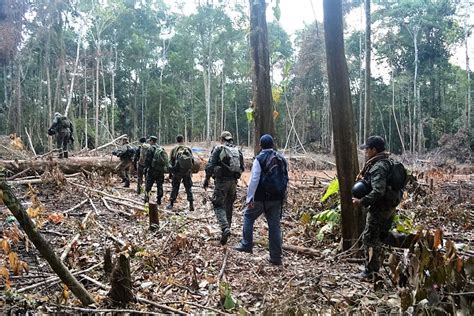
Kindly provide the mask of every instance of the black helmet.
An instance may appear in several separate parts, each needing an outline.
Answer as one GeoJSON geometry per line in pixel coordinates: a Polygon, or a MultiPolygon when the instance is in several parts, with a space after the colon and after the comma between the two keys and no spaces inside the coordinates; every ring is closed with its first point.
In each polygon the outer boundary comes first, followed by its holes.
{"type": "Polygon", "coordinates": [[[368,181],[362,180],[358,180],[353,186],[351,190],[352,194],[352,196],[358,199],[360,199],[367,195],[371,190],[370,184],[366,182],[368,181]]]}

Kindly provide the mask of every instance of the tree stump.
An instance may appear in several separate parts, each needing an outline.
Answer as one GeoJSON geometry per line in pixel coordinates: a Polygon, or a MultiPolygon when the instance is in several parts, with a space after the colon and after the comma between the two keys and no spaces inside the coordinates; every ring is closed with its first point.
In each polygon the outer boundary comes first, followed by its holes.
{"type": "Polygon", "coordinates": [[[134,296],[132,291],[132,287],[130,267],[130,259],[128,255],[124,254],[120,254],[118,259],[112,272],[111,279],[111,288],[107,296],[115,302],[125,304],[134,300],[134,296]]]}
{"type": "Polygon", "coordinates": [[[111,250],[110,248],[106,248],[106,251],[104,255],[104,265],[103,267],[107,277],[111,274],[113,267],[112,259],[111,250]]]}
{"type": "Polygon", "coordinates": [[[159,228],[159,217],[158,208],[157,204],[153,203],[150,203],[149,206],[149,218],[150,230],[153,231],[159,228]]]}

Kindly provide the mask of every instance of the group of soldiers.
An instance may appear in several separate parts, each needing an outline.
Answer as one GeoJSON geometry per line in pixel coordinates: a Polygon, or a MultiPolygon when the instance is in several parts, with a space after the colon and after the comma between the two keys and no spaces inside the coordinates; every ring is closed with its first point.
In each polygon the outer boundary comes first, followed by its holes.
{"type": "MultiPolygon", "coordinates": [[[[396,234],[391,231],[396,207],[400,202],[401,191],[391,186],[390,179],[393,174],[393,163],[385,149],[385,140],[379,136],[370,136],[360,149],[365,151],[365,164],[357,179],[364,184],[363,193],[353,197],[353,205],[362,206],[367,210],[366,226],[362,235],[362,240],[366,255],[365,269],[360,276],[363,280],[373,279],[378,272],[383,261],[383,244],[406,248],[414,244],[413,235],[396,234]]],[[[282,206],[285,200],[288,180],[288,167],[285,158],[275,151],[272,135],[263,135],[260,139],[261,152],[256,156],[252,166],[243,219],[242,239],[234,249],[242,252],[253,253],[253,227],[255,220],[263,213],[267,219],[269,238],[269,262],[274,265],[282,265],[282,239],[280,223],[282,215],[282,206]]],[[[172,209],[176,200],[181,182],[184,184],[190,211],[194,210],[192,187],[192,172],[194,160],[191,148],[185,145],[183,136],[179,134],[176,138],[177,145],[172,149],[169,158],[165,149],[157,144],[157,137],[141,138],[139,148],[132,148],[127,138],[123,138],[123,146],[112,153],[120,157],[120,163],[116,168],[126,188],[130,186],[130,178],[129,171],[132,166],[137,169],[137,194],[143,194],[142,185],[145,177],[144,201],[149,202],[151,189],[156,182],[157,189],[156,203],[161,204],[163,196],[163,182],[167,172],[173,184],[167,208],[172,209]]],[[[244,159],[241,151],[233,142],[232,134],[225,130],[220,137],[220,143],[214,147],[205,168],[205,179],[202,185],[205,190],[209,187],[210,179],[214,178],[214,190],[212,199],[215,215],[221,230],[220,243],[225,246],[231,234],[231,227],[238,180],[244,170],[244,159]]],[[[61,158],[68,158],[67,144],[74,141],[72,122],[57,112],[52,125],[48,131],[48,135],[56,135],[61,158]]]]}

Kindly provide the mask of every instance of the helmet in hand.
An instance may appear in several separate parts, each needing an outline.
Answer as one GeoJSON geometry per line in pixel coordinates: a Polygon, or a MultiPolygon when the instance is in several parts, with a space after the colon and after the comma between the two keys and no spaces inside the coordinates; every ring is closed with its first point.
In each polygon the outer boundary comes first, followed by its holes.
{"type": "Polygon", "coordinates": [[[358,180],[353,186],[351,190],[352,194],[352,196],[358,199],[360,199],[367,195],[371,190],[370,184],[366,181],[364,180],[358,180]]]}

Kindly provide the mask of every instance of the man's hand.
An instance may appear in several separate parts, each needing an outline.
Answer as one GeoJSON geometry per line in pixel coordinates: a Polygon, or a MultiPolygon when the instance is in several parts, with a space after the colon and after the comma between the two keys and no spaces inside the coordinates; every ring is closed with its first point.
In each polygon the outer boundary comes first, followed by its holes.
{"type": "Polygon", "coordinates": [[[361,206],[361,200],[354,197],[352,198],[352,202],[354,206],[361,206]]]}
{"type": "Polygon", "coordinates": [[[206,177],[203,183],[203,188],[206,189],[209,187],[209,178],[206,177]]]}

